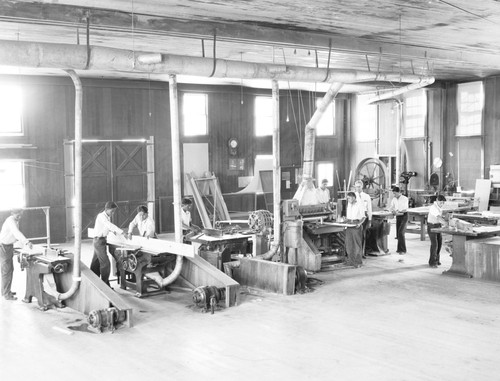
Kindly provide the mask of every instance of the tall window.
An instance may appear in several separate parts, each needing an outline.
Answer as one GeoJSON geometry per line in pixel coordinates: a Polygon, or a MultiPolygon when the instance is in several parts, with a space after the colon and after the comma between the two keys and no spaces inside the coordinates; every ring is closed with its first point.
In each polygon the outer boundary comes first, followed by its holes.
{"type": "Polygon", "coordinates": [[[318,162],[316,168],[316,184],[318,187],[323,179],[327,179],[328,181],[329,186],[333,186],[334,182],[334,166],[333,162],[318,162]]]}
{"type": "Polygon", "coordinates": [[[26,206],[25,205],[24,169],[22,161],[0,161],[0,210],[9,210],[13,208],[18,208],[26,206]]]}
{"type": "Polygon", "coordinates": [[[22,120],[22,95],[21,90],[18,86],[8,85],[0,85],[0,136],[19,136],[23,135],[22,120]]]}
{"type": "Polygon", "coordinates": [[[458,125],[456,131],[456,136],[468,136],[481,135],[482,131],[482,116],[484,104],[484,94],[482,82],[475,82],[460,84],[458,86],[457,98],[458,120],[458,125]]]}
{"type": "Polygon", "coordinates": [[[256,136],[268,136],[272,135],[273,127],[273,101],[271,97],[261,96],[256,96],[255,101],[254,116],[255,128],[255,132],[256,136]]]}
{"type": "Polygon", "coordinates": [[[426,104],[427,104],[426,94],[424,90],[418,90],[408,94],[405,98],[404,103],[404,113],[405,119],[404,126],[403,137],[408,138],[412,138],[425,137],[425,122],[427,110],[426,104]]]}
{"type": "MultiPolygon", "coordinates": [[[[316,136],[331,136],[335,135],[335,103],[331,102],[328,106],[318,124],[316,128],[316,136]]],[[[321,104],[322,98],[316,98],[316,108],[321,104]]]]}
{"type": "Polygon", "coordinates": [[[182,115],[184,136],[194,136],[207,135],[208,133],[207,99],[207,94],[189,93],[185,93],[183,96],[183,102],[182,115]]]}

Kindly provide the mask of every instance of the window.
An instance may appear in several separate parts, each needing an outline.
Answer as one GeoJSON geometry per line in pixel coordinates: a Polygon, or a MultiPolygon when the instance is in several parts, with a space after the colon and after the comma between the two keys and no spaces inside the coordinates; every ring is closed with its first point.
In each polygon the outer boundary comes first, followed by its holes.
{"type": "Polygon", "coordinates": [[[427,111],[426,102],[426,94],[424,90],[419,90],[408,94],[405,98],[404,103],[404,114],[405,116],[403,137],[408,138],[414,138],[425,137],[425,120],[427,111]]]}
{"type": "MultiPolygon", "coordinates": [[[[316,136],[331,136],[335,135],[335,103],[332,101],[328,106],[323,115],[319,121],[316,127],[316,136]]],[[[316,108],[321,104],[322,98],[316,98],[316,108]]]]}
{"type": "Polygon", "coordinates": [[[255,125],[255,132],[256,136],[268,136],[272,135],[273,127],[273,106],[272,97],[258,96],[255,99],[254,117],[255,125]]]}
{"type": "Polygon", "coordinates": [[[207,95],[205,94],[187,93],[183,95],[183,104],[182,115],[184,136],[193,136],[208,135],[207,99],[207,95]]]}
{"type": "Polygon", "coordinates": [[[0,188],[0,210],[9,210],[13,208],[20,208],[25,206],[24,172],[23,163],[20,161],[0,161],[0,184],[3,184],[0,188]]]}
{"type": "Polygon", "coordinates": [[[320,185],[322,180],[325,179],[329,180],[328,181],[328,186],[333,186],[334,184],[334,175],[333,177],[334,171],[334,166],[332,162],[318,162],[316,168],[316,185],[318,186],[320,185]]]}
{"type": "Polygon", "coordinates": [[[482,131],[482,115],[484,103],[484,95],[482,82],[471,82],[471,83],[458,84],[457,98],[458,120],[458,125],[456,131],[456,136],[474,136],[481,135],[482,131]]]}
{"type": "Polygon", "coordinates": [[[10,85],[0,85],[0,136],[19,136],[23,135],[22,120],[22,95],[21,90],[18,86],[10,85]]]}

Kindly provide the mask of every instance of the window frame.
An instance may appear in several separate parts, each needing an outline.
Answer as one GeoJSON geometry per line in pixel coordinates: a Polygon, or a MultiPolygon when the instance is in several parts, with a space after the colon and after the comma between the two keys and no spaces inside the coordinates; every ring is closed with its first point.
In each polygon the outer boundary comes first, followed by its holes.
{"type": "Polygon", "coordinates": [[[25,136],[25,133],[23,117],[23,94],[21,86],[10,84],[0,84],[0,137],[21,137],[25,136]],[[7,114],[13,113],[17,108],[17,115],[13,115],[13,119],[18,119],[19,126],[19,130],[8,130],[3,128],[4,119],[5,111],[7,111],[7,114]],[[18,92],[18,97],[17,101],[13,101],[13,92],[18,92]],[[5,107],[1,107],[7,99],[9,104],[5,107]],[[2,99],[2,94],[6,95],[6,99],[2,99]],[[11,101],[18,104],[10,104],[11,101]],[[8,96],[7,96],[6,92],[9,92],[8,96]]]}
{"type": "Polygon", "coordinates": [[[258,138],[272,136],[273,128],[273,97],[266,95],[256,95],[254,101],[254,136],[258,138]],[[270,115],[262,116],[258,109],[258,104],[260,99],[269,101],[270,111],[270,115]],[[261,127],[257,127],[260,125],[259,121],[267,120],[268,118],[269,120],[266,126],[268,129],[264,129],[261,127]],[[265,133],[259,133],[259,131],[263,132],[265,133]]]}
{"type": "Polygon", "coordinates": [[[403,139],[421,139],[426,137],[426,124],[428,111],[427,98],[427,91],[420,89],[408,93],[404,98],[403,108],[404,110],[404,124],[401,135],[403,139]],[[419,101],[412,105],[411,103],[414,99],[419,99],[419,101]],[[416,131],[416,133],[407,134],[410,131],[416,131]]]}
{"type": "Polygon", "coordinates": [[[14,160],[6,159],[4,160],[0,160],[0,181],[2,184],[0,191],[0,200],[9,200],[8,204],[4,205],[0,201],[0,211],[7,211],[13,208],[22,208],[26,206],[27,197],[26,182],[26,177],[25,164],[23,160],[14,160]],[[19,172],[20,183],[14,183],[16,182],[9,183],[8,178],[7,180],[3,179],[2,170],[4,169],[4,165],[10,163],[19,165],[20,174],[19,172]],[[12,194],[18,194],[21,193],[21,199],[12,203],[12,194]],[[6,192],[7,187],[16,187],[14,191],[6,192]]]}
{"type": "Polygon", "coordinates": [[[482,81],[475,81],[473,82],[462,83],[457,85],[457,95],[456,99],[457,113],[457,124],[455,132],[455,137],[477,137],[483,135],[484,116],[485,98],[484,85],[482,81]],[[463,120],[475,116],[479,118],[479,122],[474,124],[479,128],[473,130],[470,128],[472,124],[464,123],[463,120]],[[468,107],[474,106],[474,101],[479,102],[478,109],[470,111],[466,111],[462,110],[463,107],[470,106],[468,107]],[[479,86],[478,93],[466,92],[466,88],[472,88],[475,86],[479,86]],[[461,98],[462,93],[465,97],[467,93],[470,101],[464,104],[461,98]],[[471,99],[476,96],[479,99],[471,99]]]}
{"type": "Polygon", "coordinates": [[[204,93],[194,92],[186,92],[182,94],[182,108],[181,112],[182,118],[182,127],[183,137],[201,137],[209,135],[209,129],[208,106],[208,94],[204,93]],[[200,96],[204,97],[205,102],[205,108],[204,113],[200,112],[194,114],[194,115],[202,117],[204,116],[205,120],[205,128],[203,133],[197,133],[200,131],[196,131],[192,133],[188,133],[188,126],[189,120],[187,120],[186,116],[190,114],[192,118],[193,112],[191,108],[188,113],[186,109],[188,106],[186,100],[191,96],[200,96]]]}

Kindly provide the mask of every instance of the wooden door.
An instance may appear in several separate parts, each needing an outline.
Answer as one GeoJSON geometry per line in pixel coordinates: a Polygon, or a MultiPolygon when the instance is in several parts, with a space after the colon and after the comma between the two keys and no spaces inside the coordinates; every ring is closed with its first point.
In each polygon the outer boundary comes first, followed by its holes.
{"type": "MultiPolygon", "coordinates": [[[[118,206],[118,210],[114,217],[113,223],[125,229],[136,214],[137,205],[147,204],[151,214],[154,218],[154,190],[153,141],[151,140],[125,141],[116,140],[85,142],[82,146],[82,236],[86,237],[87,228],[94,226],[96,215],[103,210],[106,201],[114,201],[118,206]]],[[[74,151],[73,142],[65,142],[66,189],[67,199],[67,238],[73,237],[73,203],[69,196],[74,194],[74,178],[73,163],[74,151]]]]}

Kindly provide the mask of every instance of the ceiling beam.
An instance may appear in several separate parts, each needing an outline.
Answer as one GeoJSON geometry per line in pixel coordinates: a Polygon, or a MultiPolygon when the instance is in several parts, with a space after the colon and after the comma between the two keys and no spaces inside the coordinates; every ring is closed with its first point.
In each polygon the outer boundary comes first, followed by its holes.
{"type": "Polygon", "coordinates": [[[283,24],[275,27],[263,26],[256,23],[232,22],[212,22],[193,20],[184,20],[127,12],[50,3],[34,3],[4,1],[0,3],[0,20],[21,23],[46,23],[50,25],[61,25],[86,28],[86,17],[90,18],[90,28],[95,29],[131,33],[133,20],[134,32],[154,35],[159,34],[198,39],[212,39],[216,30],[217,40],[238,43],[247,43],[278,47],[288,47],[328,51],[330,43],[333,51],[343,52],[352,54],[381,56],[398,60],[424,60],[445,65],[446,62],[461,63],[465,65],[475,64],[479,67],[497,70],[500,69],[500,61],[497,55],[476,51],[438,49],[430,47],[386,42],[368,39],[334,35],[321,32],[288,29],[283,24]]]}

